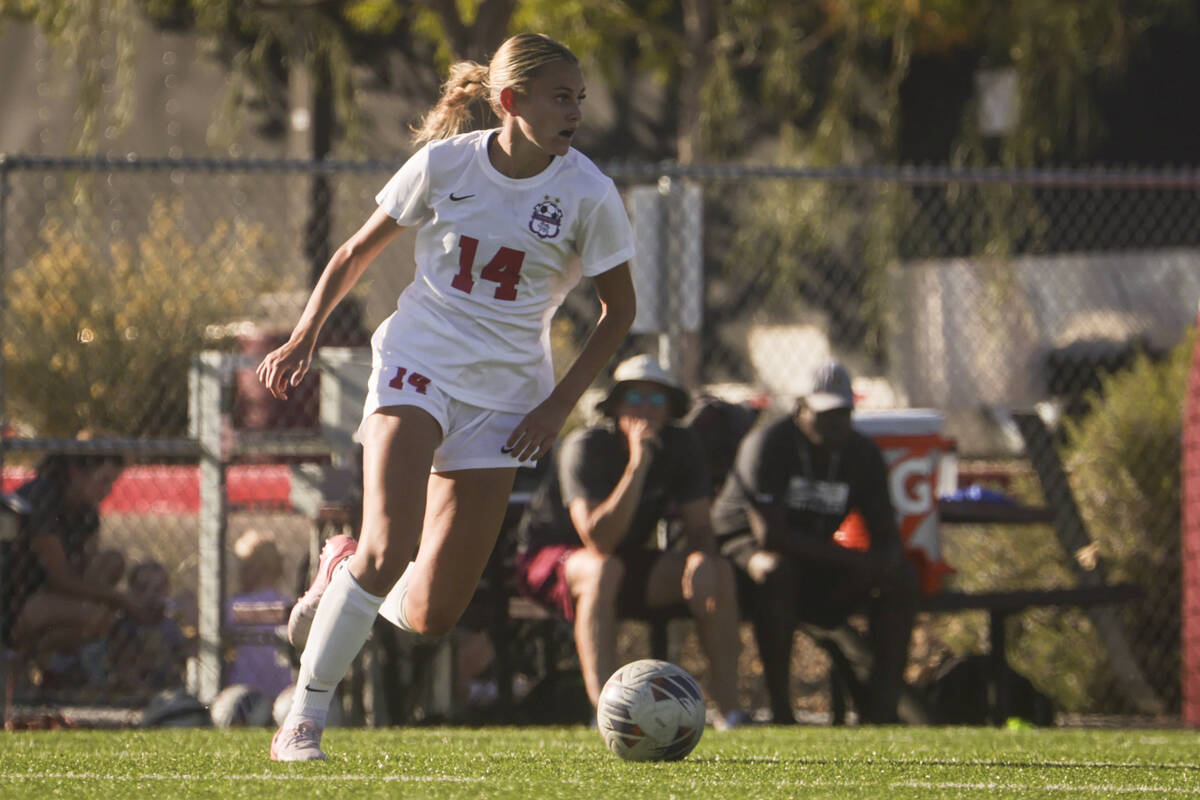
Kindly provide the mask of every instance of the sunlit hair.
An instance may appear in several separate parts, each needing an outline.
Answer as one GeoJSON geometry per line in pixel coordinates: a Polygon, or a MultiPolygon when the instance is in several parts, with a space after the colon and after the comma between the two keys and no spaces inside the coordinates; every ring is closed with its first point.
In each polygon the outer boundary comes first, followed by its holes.
{"type": "Polygon", "coordinates": [[[235,541],[233,550],[239,561],[239,580],[242,591],[252,591],[273,586],[282,577],[283,565],[282,555],[273,536],[263,534],[253,529],[249,529],[235,541]]]}
{"type": "Polygon", "coordinates": [[[464,131],[476,122],[476,112],[489,110],[497,117],[504,117],[499,95],[504,88],[523,90],[541,67],[551,63],[563,61],[578,65],[578,59],[567,47],[542,34],[525,33],[510,37],[497,49],[488,66],[471,61],[457,62],[450,67],[449,77],[443,85],[440,98],[414,130],[414,142],[418,145],[428,141],[447,138],[464,131]]]}

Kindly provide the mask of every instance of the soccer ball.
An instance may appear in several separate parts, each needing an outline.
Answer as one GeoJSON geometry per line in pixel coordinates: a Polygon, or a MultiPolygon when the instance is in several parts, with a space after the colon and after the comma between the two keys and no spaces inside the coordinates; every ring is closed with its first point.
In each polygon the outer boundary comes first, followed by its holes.
{"type": "Polygon", "coordinates": [[[210,708],[210,712],[213,724],[219,728],[242,727],[264,727],[272,721],[272,700],[257,689],[245,684],[237,684],[224,688],[214,699],[210,708]]]}
{"type": "Polygon", "coordinates": [[[693,750],[702,735],[705,719],[705,706],[699,686],[689,673],[672,663],[653,659],[644,659],[629,663],[617,670],[606,683],[599,698],[597,717],[599,731],[610,750],[623,759],[633,761],[672,761],[682,759],[693,750]]]}
{"type": "Polygon", "coordinates": [[[196,698],[181,689],[159,691],[150,701],[144,711],[141,723],[143,727],[205,727],[212,724],[208,709],[196,698]]]}

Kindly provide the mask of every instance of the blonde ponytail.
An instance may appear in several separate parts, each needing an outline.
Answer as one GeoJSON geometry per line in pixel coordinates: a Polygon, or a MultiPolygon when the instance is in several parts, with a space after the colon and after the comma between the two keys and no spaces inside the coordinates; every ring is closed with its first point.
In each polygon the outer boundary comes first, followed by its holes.
{"type": "Polygon", "coordinates": [[[413,128],[415,144],[419,145],[428,141],[447,138],[463,131],[476,121],[476,114],[480,103],[489,104],[488,67],[472,61],[462,61],[451,66],[449,77],[443,85],[440,99],[425,115],[419,126],[413,128]]]}
{"type": "Polygon", "coordinates": [[[487,104],[498,119],[505,115],[500,103],[500,93],[505,88],[523,89],[542,66],[562,60],[578,65],[578,60],[568,48],[542,34],[525,33],[509,37],[497,50],[487,67],[472,61],[462,61],[451,66],[449,78],[443,85],[440,99],[427,113],[418,126],[413,128],[415,144],[420,145],[428,141],[447,138],[478,124],[477,109],[485,117],[487,112],[477,106],[481,101],[487,104]]]}

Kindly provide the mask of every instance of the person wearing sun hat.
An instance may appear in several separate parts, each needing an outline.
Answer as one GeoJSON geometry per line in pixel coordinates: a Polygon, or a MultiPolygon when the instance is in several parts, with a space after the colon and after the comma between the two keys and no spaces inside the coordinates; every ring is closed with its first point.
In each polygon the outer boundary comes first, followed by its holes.
{"type": "Polygon", "coordinates": [[[622,397],[622,393],[629,389],[631,384],[640,383],[655,384],[648,388],[651,401],[655,401],[658,396],[662,397],[661,403],[667,407],[669,419],[679,419],[687,413],[691,401],[688,394],[662,366],[653,355],[643,354],[628,359],[620,363],[613,373],[614,382],[607,394],[597,405],[597,409],[606,416],[613,418],[615,405],[622,397]]]}
{"type": "Polygon", "coordinates": [[[889,491],[888,474],[882,453],[871,439],[855,431],[850,421],[855,402],[850,372],[837,360],[820,360],[809,369],[793,412],[754,429],[741,441],[732,471],[713,504],[713,525],[723,552],[736,567],[740,598],[753,622],[775,723],[795,722],[788,693],[792,636],[799,620],[836,629],[854,612],[866,612],[870,628],[871,658],[868,707],[857,709],[863,722],[898,722],[898,704],[918,597],[917,575],[904,554],[889,491]],[[849,512],[858,512],[871,536],[868,551],[843,548],[833,536],[849,512]]]}
{"type": "Polygon", "coordinates": [[[685,603],[696,620],[702,646],[711,666],[707,688],[720,713],[714,724],[721,729],[746,721],[737,701],[738,612],[733,567],[717,554],[709,518],[711,488],[706,459],[696,434],[678,422],[691,405],[687,391],[650,355],[638,355],[620,363],[614,371],[612,387],[597,406],[605,419],[565,438],[518,527],[517,589],[573,622],[581,668],[589,697],[594,707],[604,684],[617,667],[617,622],[624,617],[644,618],[657,609],[685,603]],[[662,549],[657,532],[666,520],[678,520],[686,549],[662,549]]]}

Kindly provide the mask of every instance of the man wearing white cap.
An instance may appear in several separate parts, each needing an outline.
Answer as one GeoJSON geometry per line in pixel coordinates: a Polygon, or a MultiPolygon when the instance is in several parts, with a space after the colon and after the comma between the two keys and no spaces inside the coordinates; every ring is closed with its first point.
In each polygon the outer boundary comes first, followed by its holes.
{"type": "Polygon", "coordinates": [[[916,574],[905,557],[889,493],[886,464],[877,446],[850,425],[854,399],[849,372],[837,361],[818,363],[807,376],[807,385],[792,414],[752,430],[741,442],[732,472],[713,505],[713,523],[724,554],[736,564],[741,597],[753,620],[775,723],[794,722],[789,695],[789,670],[793,631],[800,620],[830,628],[840,626],[850,614],[862,611],[868,614],[872,655],[868,707],[857,710],[865,722],[895,722],[919,589],[916,574]],[[832,537],[851,510],[859,512],[871,537],[869,551],[858,551],[841,546],[832,537]]]}
{"type": "Polygon", "coordinates": [[[595,707],[604,683],[617,667],[617,623],[621,617],[645,618],[655,610],[685,602],[696,621],[700,640],[712,668],[708,689],[720,713],[714,725],[728,728],[745,720],[737,705],[738,615],[734,574],[729,563],[718,556],[709,518],[711,489],[705,456],[695,433],[676,422],[688,410],[689,396],[652,356],[641,355],[622,362],[614,372],[614,385],[597,407],[606,417],[602,423],[573,433],[562,442],[554,466],[534,495],[519,528],[518,585],[523,592],[573,620],[580,663],[589,698],[595,707]],[[661,549],[657,534],[661,521],[679,519],[687,551],[661,549]]]}

